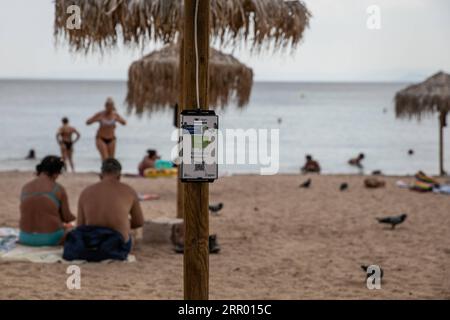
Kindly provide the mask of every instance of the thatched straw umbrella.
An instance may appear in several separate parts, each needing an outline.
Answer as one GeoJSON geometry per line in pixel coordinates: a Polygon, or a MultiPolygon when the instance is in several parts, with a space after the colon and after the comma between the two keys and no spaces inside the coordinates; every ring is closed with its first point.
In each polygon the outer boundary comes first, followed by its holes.
{"type": "MultiPolygon", "coordinates": [[[[143,47],[149,41],[161,42],[166,44],[175,43],[180,39],[183,30],[184,0],[55,0],[55,14],[54,33],[56,38],[65,38],[73,50],[87,53],[91,50],[110,48],[114,47],[121,43],[143,47]],[[69,29],[67,23],[73,15],[67,9],[72,5],[76,5],[80,10],[80,29],[69,29]]],[[[257,50],[268,48],[274,50],[290,49],[294,51],[302,39],[305,28],[309,26],[310,13],[304,4],[298,0],[291,1],[281,0],[210,0],[211,19],[210,17],[210,35],[222,45],[239,44],[243,41],[252,49],[257,50]]]]}
{"type": "Polygon", "coordinates": [[[420,120],[423,115],[437,113],[439,114],[439,159],[440,173],[441,175],[445,174],[443,162],[443,128],[446,127],[446,119],[447,115],[450,110],[450,75],[444,72],[440,72],[425,80],[424,82],[410,86],[397,93],[395,98],[396,104],[396,115],[400,118],[412,118],[414,117],[420,120]]]}
{"type": "MultiPolygon", "coordinates": [[[[55,0],[55,37],[65,36],[73,49],[78,50],[102,49],[116,46],[119,42],[127,44],[143,44],[148,40],[167,43],[174,43],[182,29],[184,0],[55,0]],[[67,29],[67,22],[72,13],[67,13],[67,8],[72,5],[77,5],[81,10],[81,29],[67,29]]],[[[265,45],[272,45],[274,50],[290,47],[295,48],[301,41],[304,29],[309,25],[310,13],[304,4],[299,1],[273,0],[211,0],[211,35],[223,44],[236,44],[242,40],[253,49],[260,49],[265,45]]]]}
{"type": "MultiPolygon", "coordinates": [[[[134,111],[138,114],[142,114],[145,111],[152,112],[167,106],[173,106],[178,102],[180,89],[179,54],[180,45],[168,45],[162,49],[154,52],[134,62],[129,69],[127,102],[130,111],[134,111]]],[[[231,100],[234,100],[240,108],[248,103],[253,83],[253,70],[241,63],[230,54],[225,54],[212,48],[210,49],[209,72],[209,105],[214,108],[221,108],[227,105],[231,100]]]]}

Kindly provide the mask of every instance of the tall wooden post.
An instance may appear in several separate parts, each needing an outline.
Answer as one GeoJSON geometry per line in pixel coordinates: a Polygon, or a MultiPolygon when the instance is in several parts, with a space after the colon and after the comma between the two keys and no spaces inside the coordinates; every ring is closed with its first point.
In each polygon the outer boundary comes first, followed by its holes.
{"type": "Polygon", "coordinates": [[[446,117],[447,113],[445,112],[441,112],[439,116],[439,168],[440,174],[442,177],[445,173],[444,166],[444,145],[443,130],[446,125],[446,117]]]}
{"type": "MultiPolygon", "coordinates": [[[[185,106],[184,97],[183,83],[184,73],[184,42],[183,35],[180,35],[179,62],[179,94],[178,113],[177,117],[178,128],[180,128],[180,114],[185,106]]],[[[179,178],[177,181],[177,218],[182,219],[184,218],[183,207],[183,184],[179,178]]]]}
{"type": "MultiPolygon", "coordinates": [[[[185,226],[184,271],[184,298],[190,300],[207,300],[209,288],[209,247],[208,243],[209,231],[208,207],[209,193],[208,183],[185,183],[183,187],[184,191],[183,197],[185,226]]],[[[210,0],[184,0],[184,79],[183,83],[184,97],[184,109],[208,108],[208,77],[209,55],[209,30],[210,0]],[[196,63],[195,36],[195,23],[197,24],[198,66],[196,63]],[[198,67],[199,99],[200,105],[197,107],[196,70],[198,67]],[[197,21],[195,21],[196,1],[198,1],[197,21]]]]}

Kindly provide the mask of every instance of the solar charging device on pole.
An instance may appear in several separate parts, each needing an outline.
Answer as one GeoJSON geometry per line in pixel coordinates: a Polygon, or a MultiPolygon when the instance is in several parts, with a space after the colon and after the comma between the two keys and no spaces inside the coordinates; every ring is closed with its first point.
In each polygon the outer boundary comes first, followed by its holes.
{"type": "Polygon", "coordinates": [[[181,114],[181,129],[182,163],[180,169],[180,177],[182,182],[212,182],[218,178],[218,117],[213,110],[184,110],[181,114]]]}

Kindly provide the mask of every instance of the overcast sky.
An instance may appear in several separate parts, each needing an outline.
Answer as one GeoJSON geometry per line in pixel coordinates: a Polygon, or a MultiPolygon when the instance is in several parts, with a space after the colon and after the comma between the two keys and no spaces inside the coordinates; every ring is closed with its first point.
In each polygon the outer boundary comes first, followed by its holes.
{"type": "MultiPolygon", "coordinates": [[[[296,81],[417,81],[439,70],[450,71],[450,0],[304,0],[313,15],[310,27],[304,34],[304,41],[293,55],[283,56],[279,54],[251,57],[243,51],[235,52],[236,57],[254,68],[256,80],[296,81]],[[378,5],[381,10],[381,30],[369,30],[366,23],[369,16],[366,10],[371,5],[378,5]]],[[[91,55],[87,57],[69,53],[65,46],[55,48],[53,36],[53,18],[54,12],[52,0],[0,0],[0,78],[114,79],[126,79],[129,64],[142,55],[141,51],[117,50],[107,56],[91,55]]],[[[144,53],[152,51],[151,46],[144,53]]]]}

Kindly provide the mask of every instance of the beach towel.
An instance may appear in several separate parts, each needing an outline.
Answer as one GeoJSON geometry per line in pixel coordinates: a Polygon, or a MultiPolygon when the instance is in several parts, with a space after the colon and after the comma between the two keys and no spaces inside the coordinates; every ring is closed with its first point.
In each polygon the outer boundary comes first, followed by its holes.
{"type": "Polygon", "coordinates": [[[15,228],[11,228],[3,227],[4,228],[0,228],[0,254],[5,253],[11,250],[15,247],[19,237],[19,230],[15,228]]]}
{"type": "MultiPolygon", "coordinates": [[[[77,264],[88,263],[84,260],[68,261],[63,259],[63,246],[47,247],[35,247],[25,246],[17,243],[19,233],[19,229],[15,228],[0,228],[0,262],[21,262],[40,263],[49,264],[54,263],[77,264]]],[[[126,262],[131,263],[136,261],[135,255],[128,255],[126,262]]],[[[101,263],[109,263],[115,260],[105,260],[101,263]]]]}
{"type": "Polygon", "coordinates": [[[441,185],[438,187],[433,188],[433,192],[437,193],[450,195],[450,185],[441,185]]]}
{"type": "Polygon", "coordinates": [[[63,258],[68,261],[77,260],[86,260],[90,262],[98,262],[111,259],[124,261],[126,260],[131,249],[131,237],[126,243],[124,240],[122,234],[112,229],[104,227],[90,226],[80,226],[68,233],[64,245],[63,258]]]}
{"type": "Polygon", "coordinates": [[[409,189],[410,187],[411,186],[407,183],[401,180],[398,180],[396,183],[397,187],[405,189],[409,189]]]}

